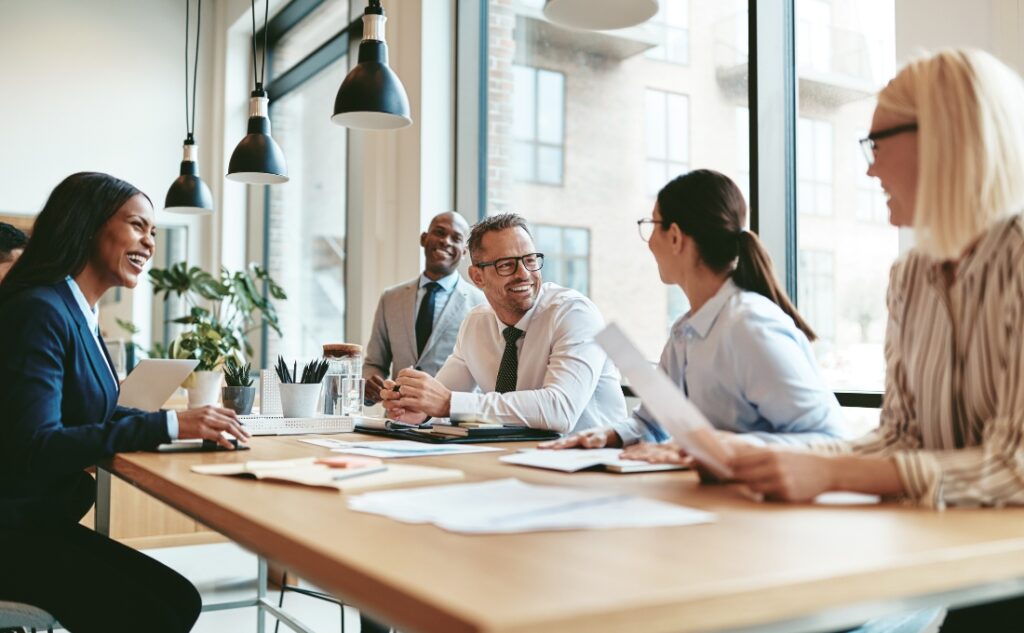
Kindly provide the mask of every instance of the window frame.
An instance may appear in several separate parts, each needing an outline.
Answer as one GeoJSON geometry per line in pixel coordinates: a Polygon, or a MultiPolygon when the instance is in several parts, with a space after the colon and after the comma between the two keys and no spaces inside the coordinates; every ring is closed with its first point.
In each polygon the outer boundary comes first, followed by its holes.
{"type": "MultiPolygon", "coordinates": [[[[519,67],[531,71],[531,77],[533,84],[533,128],[530,139],[516,138],[513,123],[513,147],[519,143],[529,143],[533,157],[533,173],[530,178],[521,179],[514,175],[516,180],[527,184],[554,187],[565,187],[565,178],[567,103],[566,96],[567,92],[566,83],[567,79],[565,73],[547,68],[520,63],[513,63],[513,67],[519,67]],[[540,94],[541,73],[557,75],[561,78],[561,111],[559,115],[561,119],[559,127],[561,132],[560,142],[556,144],[540,140],[539,130],[540,94]],[[557,148],[560,156],[559,178],[557,182],[549,182],[538,179],[540,161],[539,161],[540,148],[557,148]]],[[[486,162],[486,152],[482,158],[486,162]]]]}

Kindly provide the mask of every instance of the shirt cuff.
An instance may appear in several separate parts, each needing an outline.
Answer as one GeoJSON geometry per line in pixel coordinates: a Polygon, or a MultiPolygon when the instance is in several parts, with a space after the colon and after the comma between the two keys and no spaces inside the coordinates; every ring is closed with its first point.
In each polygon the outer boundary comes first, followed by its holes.
{"type": "Polygon", "coordinates": [[[170,410],[166,410],[166,420],[168,436],[170,441],[174,441],[178,439],[179,427],[177,415],[176,411],[170,410]]]}
{"type": "Polygon", "coordinates": [[[450,403],[450,417],[454,417],[459,415],[476,414],[482,413],[480,404],[482,399],[482,394],[471,393],[467,392],[452,392],[450,403]]]}
{"type": "Polygon", "coordinates": [[[893,455],[901,481],[908,497],[914,500],[921,506],[939,510],[945,509],[945,501],[943,487],[943,474],[941,466],[935,456],[923,451],[902,451],[893,455]]]}

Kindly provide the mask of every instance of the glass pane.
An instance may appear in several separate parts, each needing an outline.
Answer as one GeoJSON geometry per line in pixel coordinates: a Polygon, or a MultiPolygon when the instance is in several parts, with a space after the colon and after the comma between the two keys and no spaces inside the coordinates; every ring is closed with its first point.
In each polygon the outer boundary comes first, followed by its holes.
{"type": "Polygon", "coordinates": [[[867,131],[875,104],[874,95],[895,72],[895,0],[798,0],[796,8],[800,123],[798,127],[798,242],[799,246],[798,307],[821,338],[813,347],[831,387],[838,390],[882,390],[884,379],[883,341],[886,318],[884,298],[890,265],[898,254],[898,232],[887,223],[888,214],[876,182],[864,175],[867,165],[856,143],[867,131]]]}
{"type": "Polygon", "coordinates": [[[514,87],[513,122],[515,139],[536,140],[536,97],[535,84],[536,75],[535,70],[521,66],[513,66],[514,87]]]}
{"type": "Polygon", "coordinates": [[[535,241],[535,245],[539,252],[543,252],[548,261],[545,266],[546,269],[553,259],[559,257],[562,253],[562,249],[561,230],[557,227],[541,225],[533,225],[532,230],[535,241]]]}
{"type": "Polygon", "coordinates": [[[667,121],[667,155],[670,160],[681,162],[687,161],[689,152],[688,127],[689,122],[688,101],[684,95],[668,94],[667,99],[666,117],[667,121]]]}
{"type": "MultiPolygon", "coordinates": [[[[289,31],[274,47],[274,54],[269,59],[271,67],[269,76],[279,77],[307,56],[347,27],[350,22],[349,13],[349,0],[326,0],[289,31]]],[[[360,15],[365,3],[357,11],[360,15]]],[[[263,15],[258,15],[258,21],[263,15]]]]}
{"type": "Polygon", "coordinates": [[[589,233],[587,229],[571,228],[566,228],[564,231],[564,250],[567,255],[584,256],[589,255],[589,233]]]}
{"type": "Polygon", "coordinates": [[[538,140],[545,143],[562,145],[563,137],[563,118],[564,114],[563,93],[564,80],[562,74],[545,71],[539,71],[538,76],[537,91],[538,95],[537,106],[537,130],[538,140]]]}
{"type": "Polygon", "coordinates": [[[667,134],[666,107],[665,93],[648,89],[645,93],[645,102],[644,121],[646,136],[647,157],[664,160],[667,156],[667,145],[668,141],[667,134]]]}
{"type": "MultiPolygon", "coordinates": [[[[670,322],[667,291],[645,242],[638,237],[634,220],[650,215],[656,192],[672,177],[690,167],[713,168],[745,184],[748,168],[736,149],[742,138],[748,138],[746,117],[735,116],[736,109],[747,106],[746,1],[695,2],[667,0],[657,26],[653,23],[606,33],[555,29],[520,0],[488,0],[488,63],[487,214],[517,208],[531,223],[588,228],[590,258],[569,257],[563,284],[584,285],[606,320],[620,323],[649,359],[659,358],[670,322]],[[536,180],[507,177],[526,170],[507,161],[529,160],[524,152],[514,152],[516,139],[511,132],[518,109],[529,107],[522,95],[508,95],[507,78],[516,64],[561,74],[561,133],[558,144],[540,143],[536,180]],[[689,66],[663,61],[667,49],[702,52],[689,57],[689,66]],[[547,186],[558,175],[560,186],[547,186]]],[[[576,253],[576,230],[566,230],[562,243],[576,253]]],[[[543,278],[553,280],[557,269],[547,261],[543,278]]],[[[536,100],[545,111],[541,89],[536,100]]]]}
{"type": "Polygon", "coordinates": [[[285,186],[269,187],[268,248],[268,270],[288,294],[288,300],[277,303],[283,339],[269,332],[267,357],[272,362],[279,353],[288,358],[308,360],[321,355],[323,343],[343,341],[345,336],[346,288],[345,268],[347,220],[347,133],[330,121],[335,92],[348,71],[348,57],[343,57],[287,95],[273,103],[271,113],[274,136],[287,157],[291,181],[285,186]]]}
{"type": "Polygon", "coordinates": [[[536,179],[536,163],[535,165],[536,146],[532,143],[519,141],[514,144],[513,165],[515,178],[519,180],[527,181],[536,179]]]}

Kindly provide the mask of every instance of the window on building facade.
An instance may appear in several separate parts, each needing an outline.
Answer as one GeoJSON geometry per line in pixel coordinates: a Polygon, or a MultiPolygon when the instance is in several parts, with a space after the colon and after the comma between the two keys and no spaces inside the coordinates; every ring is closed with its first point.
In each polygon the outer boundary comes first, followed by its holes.
{"type": "Polygon", "coordinates": [[[647,89],[645,93],[645,122],[647,158],[645,170],[645,176],[648,192],[653,196],[671,179],[686,172],[689,153],[689,102],[687,96],[659,90],[647,89]]]}
{"type": "MultiPolygon", "coordinates": [[[[651,36],[651,24],[610,32],[582,32],[560,28],[543,19],[537,0],[487,0],[486,154],[481,171],[486,175],[486,214],[516,209],[534,226],[578,227],[589,233],[589,264],[585,276],[588,294],[607,320],[620,323],[649,359],[659,359],[669,325],[684,305],[661,280],[651,252],[637,234],[636,219],[651,216],[655,193],[671,178],[695,166],[714,168],[740,181],[736,146],[748,123],[734,116],[734,108],[746,105],[747,75],[746,37],[746,1],[698,2],[664,0],[664,19],[684,31],[694,54],[686,65],[667,63],[657,56],[682,49],[674,43],[661,52],[646,54],[661,42],[651,36]],[[540,169],[535,146],[545,139],[561,150],[562,171],[540,169]],[[538,113],[566,117],[550,128],[560,134],[540,138],[538,113]],[[543,97],[544,73],[551,73],[552,97],[543,97]],[[542,178],[553,179],[562,186],[553,187],[542,178]],[[696,55],[696,51],[716,51],[715,55],[696,55]]],[[[566,279],[563,267],[553,268],[549,255],[543,272],[545,279],[566,279]]]]}
{"type": "Polygon", "coordinates": [[[670,0],[660,3],[657,14],[651,19],[647,26],[655,35],[660,44],[643,53],[649,58],[683,65],[689,64],[689,0],[670,0]]]}
{"type": "Polygon", "coordinates": [[[531,226],[538,251],[544,254],[543,276],[545,280],[576,290],[585,295],[590,295],[590,231],[584,228],[535,224],[531,226]]]}
{"type": "Polygon", "coordinates": [[[563,183],[564,156],[565,80],[563,73],[522,65],[513,65],[514,102],[513,133],[515,140],[513,160],[516,178],[521,181],[558,185],[563,183]]]}

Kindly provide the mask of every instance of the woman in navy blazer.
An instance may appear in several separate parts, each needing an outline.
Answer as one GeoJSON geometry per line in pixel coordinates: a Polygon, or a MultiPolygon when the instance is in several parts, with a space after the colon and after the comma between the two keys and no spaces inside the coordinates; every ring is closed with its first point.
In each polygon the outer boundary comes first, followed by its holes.
{"type": "Polygon", "coordinates": [[[117,452],[147,450],[175,438],[201,437],[223,441],[222,430],[243,440],[247,437],[231,411],[212,407],[181,412],[146,412],[117,406],[118,383],[97,328],[95,306],[100,296],[112,287],[134,287],[155,247],[154,211],[148,198],[132,185],[104,174],[79,172],[56,186],[36,220],[28,247],[0,285],[0,562],[0,599],[26,602],[47,610],[73,633],[96,631],[190,631],[202,604],[194,587],[182,576],[147,556],[107,538],[78,523],[95,501],[95,481],[84,469],[117,452]]]}

